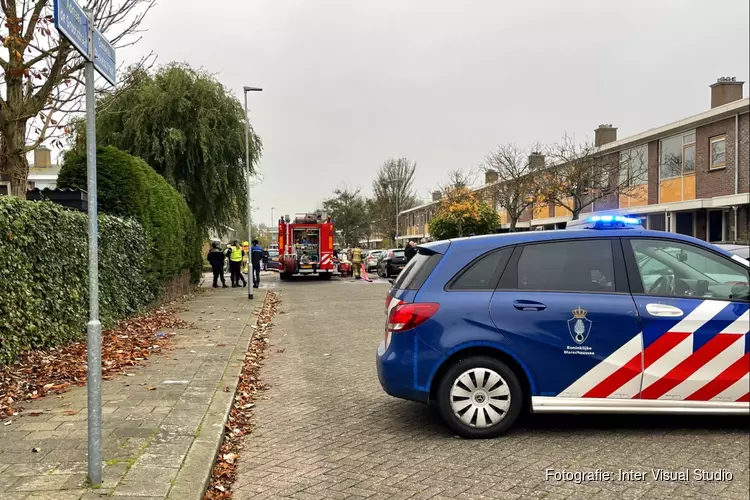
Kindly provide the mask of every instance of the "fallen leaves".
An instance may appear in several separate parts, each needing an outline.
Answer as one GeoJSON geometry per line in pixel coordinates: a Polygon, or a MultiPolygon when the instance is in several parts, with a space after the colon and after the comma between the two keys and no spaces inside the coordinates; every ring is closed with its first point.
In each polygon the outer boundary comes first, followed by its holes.
{"type": "MultiPolygon", "coordinates": [[[[0,422],[21,412],[20,401],[35,400],[51,394],[61,394],[71,387],[85,385],[87,370],[86,342],[77,342],[64,347],[28,352],[22,355],[15,364],[0,368],[0,422]]],[[[154,354],[162,354],[170,345],[175,334],[170,330],[191,326],[175,316],[173,308],[161,307],[141,316],[120,321],[115,328],[102,332],[102,375],[105,380],[120,374],[125,374],[125,370],[138,365],[154,354]]]]}
{"type": "Polygon", "coordinates": [[[268,346],[267,330],[272,326],[271,321],[278,310],[280,299],[277,295],[269,291],[262,309],[259,314],[252,341],[250,347],[245,355],[238,385],[228,419],[225,428],[224,438],[214,468],[208,489],[203,496],[204,500],[222,500],[232,498],[233,493],[231,487],[236,478],[236,471],[242,445],[243,437],[251,432],[253,427],[252,416],[253,401],[258,391],[265,391],[268,387],[259,380],[260,363],[264,358],[264,352],[268,346]]]}

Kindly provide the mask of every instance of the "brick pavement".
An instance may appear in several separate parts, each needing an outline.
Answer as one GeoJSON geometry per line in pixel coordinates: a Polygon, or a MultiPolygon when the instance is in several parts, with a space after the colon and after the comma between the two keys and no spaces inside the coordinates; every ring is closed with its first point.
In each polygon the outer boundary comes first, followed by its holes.
{"type": "Polygon", "coordinates": [[[58,398],[50,397],[26,405],[25,411],[8,425],[0,425],[0,500],[72,500],[100,498],[153,500],[166,498],[169,492],[178,500],[189,498],[185,488],[197,499],[201,493],[202,482],[207,480],[239,372],[241,361],[250,339],[253,307],[259,307],[265,294],[258,292],[251,303],[244,292],[229,288],[205,291],[183,305],[187,309],[179,315],[194,325],[195,329],[177,331],[174,349],[165,355],[151,357],[147,365],[129,370],[132,376],[122,376],[103,383],[103,457],[105,461],[102,489],[93,490],[85,487],[87,451],[86,387],[76,388],[58,398]]]}
{"type": "Polygon", "coordinates": [[[476,442],[453,437],[428,407],[384,395],[378,383],[374,363],[376,347],[382,337],[385,285],[333,280],[328,283],[299,281],[279,284],[283,304],[270,337],[272,346],[260,376],[272,386],[256,404],[256,429],[246,440],[234,489],[236,500],[276,498],[315,499],[398,498],[429,499],[492,499],[674,498],[747,499],[750,440],[745,419],[679,417],[546,415],[530,417],[507,437],[476,442]],[[632,469],[649,473],[653,467],[674,470],[685,468],[731,471],[734,480],[714,483],[640,481],[583,483],[545,481],[545,468],[571,471],[632,469]]]}

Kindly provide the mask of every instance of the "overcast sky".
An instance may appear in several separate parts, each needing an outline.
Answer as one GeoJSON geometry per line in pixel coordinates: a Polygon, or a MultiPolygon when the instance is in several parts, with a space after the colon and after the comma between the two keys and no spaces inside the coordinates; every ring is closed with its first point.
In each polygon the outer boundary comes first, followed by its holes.
{"type": "Polygon", "coordinates": [[[153,49],[161,62],[182,61],[209,71],[240,97],[242,85],[264,87],[264,92],[250,94],[251,122],[264,141],[263,182],[254,189],[255,220],[270,223],[272,206],[276,215],[312,210],[338,186],[360,188],[368,195],[376,169],[387,158],[404,156],[417,163],[416,193],[425,199],[453,168],[475,168],[495,145],[512,141],[521,146],[538,141],[552,143],[568,131],[581,140],[593,137],[593,130],[599,123],[613,123],[621,138],[709,109],[709,85],[722,75],[748,81],[750,53],[748,0],[509,1],[499,0],[263,0],[161,0],[144,23],[148,31],[137,47],[120,52],[120,61],[129,62],[153,49]]]}

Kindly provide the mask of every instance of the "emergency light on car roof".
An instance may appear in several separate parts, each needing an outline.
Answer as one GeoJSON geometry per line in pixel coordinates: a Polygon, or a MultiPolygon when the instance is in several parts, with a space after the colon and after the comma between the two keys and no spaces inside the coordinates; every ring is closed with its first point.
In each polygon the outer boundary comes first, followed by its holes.
{"type": "Polygon", "coordinates": [[[566,229],[631,229],[643,229],[639,219],[635,218],[617,215],[602,215],[600,216],[593,216],[583,220],[572,221],[567,224],[566,229]]]}

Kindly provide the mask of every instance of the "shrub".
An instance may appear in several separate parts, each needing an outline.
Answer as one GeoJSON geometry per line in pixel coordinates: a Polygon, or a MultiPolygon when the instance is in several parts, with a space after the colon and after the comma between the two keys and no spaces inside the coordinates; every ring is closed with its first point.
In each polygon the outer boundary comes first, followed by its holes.
{"type": "Polygon", "coordinates": [[[479,201],[474,192],[464,186],[448,190],[441,201],[437,212],[429,224],[429,231],[432,237],[439,240],[463,236],[493,233],[499,224],[499,219],[497,213],[487,203],[479,201]]]}
{"type": "MultiPolygon", "coordinates": [[[[29,202],[7,197],[0,197],[0,318],[0,365],[12,362],[22,350],[63,345],[83,336],[88,318],[87,215],[47,202],[29,202]]],[[[149,243],[142,227],[136,221],[101,215],[100,220],[100,315],[104,326],[112,325],[116,320],[134,313],[154,299],[147,281],[148,271],[149,243]]]]}
{"type": "MultiPolygon", "coordinates": [[[[122,217],[132,217],[142,225],[148,236],[150,247],[150,274],[149,279],[153,292],[158,294],[160,288],[186,268],[191,269],[193,280],[197,281],[200,274],[200,240],[195,220],[184,199],[169,183],[142,160],[114,147],[105,147],[97,149],[97,169],[98,199],[101,212],[122,217]]],[[[86,190],[86,154],[70,152],[66,155],[58,180],[58,187],[86,190]]]]}

